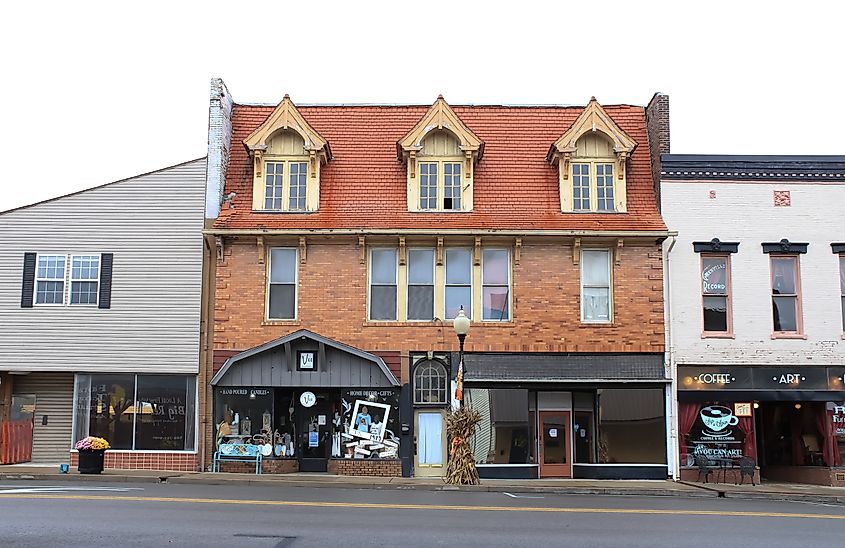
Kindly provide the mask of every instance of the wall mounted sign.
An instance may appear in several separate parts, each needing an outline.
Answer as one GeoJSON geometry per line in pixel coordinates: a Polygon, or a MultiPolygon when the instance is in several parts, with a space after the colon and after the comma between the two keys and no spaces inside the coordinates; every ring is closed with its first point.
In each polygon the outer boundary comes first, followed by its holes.
{"type": "Polygon", "coordinates": [[[738,402],[734,404],[734,414],[738,417],[752,417],[752,404],[749,402],[738,402]]]}
{"type": "Polygon", "coordinates": [[[317,360],[317,353],[314,351],[298,351],[297,354],[298,357],[297,362],[297,370],[304,371],[312,371],[316,370],[317,360]]]}
{"type": "Polygon", "coordinates": [[[300,402],[304,407],[308,408],[314,406],[316,403],[317,399],[314,393],[309,391],[306,391],[301,394],[300,398],[300,402]]]}
{"type": "Polygon", "coordinates": [[[723,390],[727,391],[744,390],[788,391],[793,390],[845,391],[845,367],[811,367],[789,366],[778,367],[762,366],[758,367],[754,366],[721,367],[715,366],[682,366],[678,368],[679,390],[723,390]]]}

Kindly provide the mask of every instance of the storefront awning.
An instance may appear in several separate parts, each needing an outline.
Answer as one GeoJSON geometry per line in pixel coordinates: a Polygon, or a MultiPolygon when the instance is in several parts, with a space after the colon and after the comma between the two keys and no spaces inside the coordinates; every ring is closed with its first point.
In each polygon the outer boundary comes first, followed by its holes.
{"type": "Polygon", "coordinates": [[[215,386],[308,387],[378,388],[400,386],[398,381],[380,357],[306,330],[301,330],[230,357],[212,379],[211,384],[215,386]]]}
{"type": "Polygon", "coordinates": [[[666,382],[663,353],[470,353],[464,355],[465,373],[465,382],[470,383],[492,382],[497,383],[593,383],[666,382]]]}

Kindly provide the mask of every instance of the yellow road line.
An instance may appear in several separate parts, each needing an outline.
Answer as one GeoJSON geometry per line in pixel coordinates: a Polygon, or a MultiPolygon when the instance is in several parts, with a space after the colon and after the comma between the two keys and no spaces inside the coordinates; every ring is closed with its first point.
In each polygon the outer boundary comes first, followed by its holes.
{"type": "Polygon", "coordinates": [[[194,498],[107,496],[51,494],[0,494],[0,499],[40,499],[110,501],[155,502],[201,504],[247,505],[266,506],[383,509],[420,510],[518,512],[557,513],[633,514],[744,517],[765,517],[845,520],[845,515],[801,513],[741,511],[733,512],[710,510],[659,509],[570,508],[524,507],[492,506],[401,504],[385,503],[335,502],[280,501],[264,500],[245,500],[194,498]]]}

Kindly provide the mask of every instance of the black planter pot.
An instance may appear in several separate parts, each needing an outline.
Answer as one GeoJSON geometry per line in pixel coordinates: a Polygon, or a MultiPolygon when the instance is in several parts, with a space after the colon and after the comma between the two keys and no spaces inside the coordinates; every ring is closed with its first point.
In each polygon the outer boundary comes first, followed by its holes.
{"type": "Polygon", "coordinates": [[[78,471],[82,474],[98,474],[102,472],[104,468],[104,456],[105,450],[78,450],[78,471]]]}

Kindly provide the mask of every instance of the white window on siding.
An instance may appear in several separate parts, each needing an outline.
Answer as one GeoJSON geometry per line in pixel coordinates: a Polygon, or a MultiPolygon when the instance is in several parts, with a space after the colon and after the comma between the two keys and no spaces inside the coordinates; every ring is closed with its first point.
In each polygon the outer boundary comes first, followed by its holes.
{"type": "Polygon", "coordinates": [[[307,172],[307,162],[291,162],[289,165],[290,176],[289,201],[289,210],[305,210],[306,206],[307,172]]]}
{"type": "Polygon", "coordinates": [[[265,209],[271,209],[282,210],[284,178],[284,162],[267,162],[265,166],[265,209]]]}
{"type": "Polygon", "coordinates": [[[472,250],[462,248],[448,248],[445,252],[446,259],[445,272],[445,313],[446,319],[454,319],[462,305],[467,317],[472,318],[472,250]]]}
{"type": "Polygon", "coordinates": [[[270,271],[268,293],[268,319],[275,320],[292,320],[296,318],[297,288],[297,274],[298,267],[297,250],[293,248],[276,248],[270,250],[270,271]]]}
{"type": "Polygon", "coordinates": [[[433,320],[434,316],[434,263],[435,253],[433,249],[408,249],[408,285],[407,320],[433,320]]]}
{"type": "Polygon", "coordinates": [[[509,301],[510,297],[510,277],[509,252],[505,249],[482,249],[482,319],[493,321],[508,321],[510,317],[509,301]]]}
{"type": "Polygon", "coordinates": [[[64,294],[66,270],[66,256],[62,255],[39,255],[38,258],[36,276],[36,304],[64,304],[64,294]]]}
{"type": "Polygon", "coordinates": [[[100,255],[71,255],[71,262],[70,291],[70,304],[98,304],[100,269],[100,255]]]}
{"type": "Polygon", "coordinates": [[[397,317],[397,250],[390,248],[376,248],[371,250],[370,257],[370,279],[369,320],[384,320],[395,321],[397,317]]]}
{"type": "Polygon", "coordinates": [[[609,250],[581,250],[581,295],[582,311],[581,318],[583,322],[598,323],[609,323],[611,319],[611,255],[609,250]]]}

